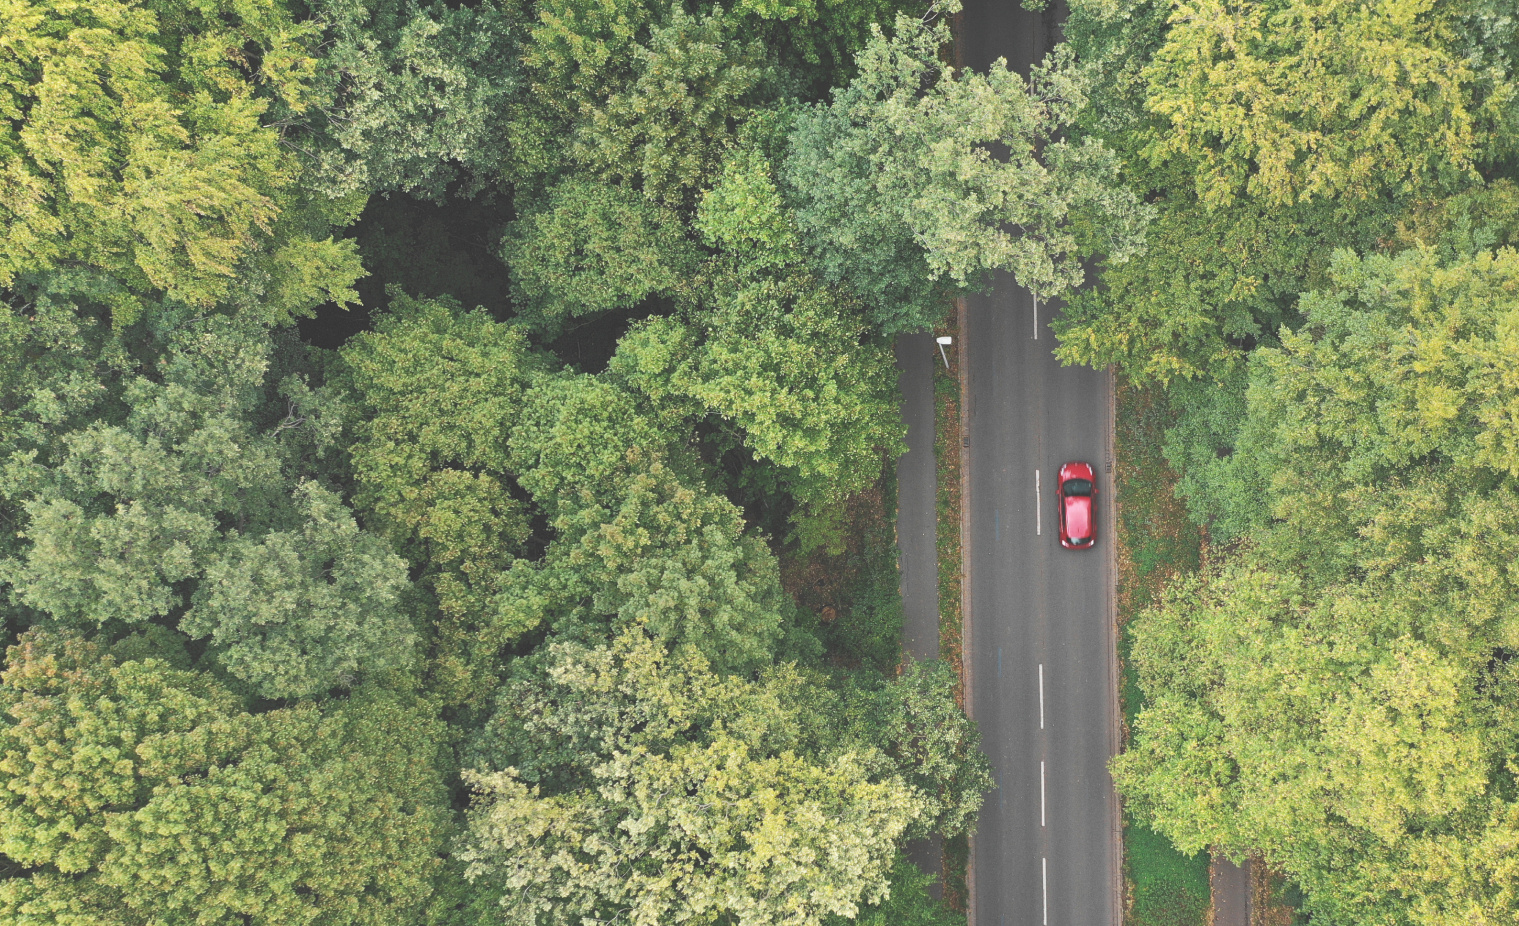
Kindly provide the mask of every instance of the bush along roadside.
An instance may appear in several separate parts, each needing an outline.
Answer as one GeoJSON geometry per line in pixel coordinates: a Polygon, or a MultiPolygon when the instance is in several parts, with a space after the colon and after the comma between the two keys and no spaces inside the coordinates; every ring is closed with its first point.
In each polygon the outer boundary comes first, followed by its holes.
{"type": "MultiPolygon", "coordinates": [[[[1145,701],[1130,663],[1130,621],[1154,601],[1171,578],[1199,568],[1205,541],[1204,533],[1187,518],[1184,505],[1174,496],[1175,477],[1161,451],[1165,431],[1174,418],[1164,391],[1158,387],[1136,388],[1120,375],[1116,382],[1115,484],[1117,531],[1119,649],[1125,744],[1134,719],[1145,701]]],[[[1124,859],[1126,890],[1126,923],[1130,926],[1207,926],[1210,894],[1207,855],[1184,856],[1165,838],[1124,813],[1124,859]]]]}

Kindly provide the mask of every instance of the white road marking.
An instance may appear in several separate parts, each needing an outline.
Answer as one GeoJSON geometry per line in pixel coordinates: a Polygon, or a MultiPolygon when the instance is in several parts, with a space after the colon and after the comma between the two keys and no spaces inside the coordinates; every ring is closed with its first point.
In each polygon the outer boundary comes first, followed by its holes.
{"type": "Polygon", "coordinates": [[[1036,468],[1035,472],[1036,482],[1036,535],[1042,535],[1042,512],[1040,471],[1036,468]]]}
{"type": "Polygon", "coordinates": [[[1033,338],[1037,340],[1039,336],[1038,311],[1038,307],[1037,298],[1033,298],[1033,326],[1034,324],[1033,338]]]}
{"type": "Polygon", "coordinates": [[[1043,897],[1043,920],[1044,926],[1048,926],[1048,901],[1047,878],[1047,858],[1042,858],[1042,875],[1043,897]]]}
{"type": "Polygon", "coordinates": [[[1046,827],[1045,784],[1045,762],[1041,759],[1041,827],[1046,827]]]}
{"type": "Polygon", "coordinates": [[[1043,675],[1043,665],[1039,664],[1038,669],[1039,691],[1040,721],[1040,728],[1045,729],[1044,706],[1043,675]]]}

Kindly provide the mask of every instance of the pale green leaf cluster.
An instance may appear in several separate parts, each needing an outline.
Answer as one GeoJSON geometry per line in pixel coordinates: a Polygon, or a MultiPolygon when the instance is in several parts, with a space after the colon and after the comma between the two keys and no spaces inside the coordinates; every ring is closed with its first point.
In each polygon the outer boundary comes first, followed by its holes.
{"type": "Polygon", "coordinates": [[[932,297],[920,278],[951,280],[958,287],[978,285],[994,270],[1005,270],[1042,298],[1065,291],[1083,280],[1081,258],[1102,251],[1119,264],[1141,245],[1149,209],[1117,181],[1118,163],[1114,153],[1092,138],[1075,144],[1061,137],[1084,100],[1081,76],[1062,50],[1024,79],[999,60],[985,73],[958,70],[939,61],[938,50],[950,37],[947,23],[926,25],[899,14],[892,39],[878,30],[858,57],[859,74],[827,104],[806,109],[797,116],[784,176],[798,203],[796,219],[818,263],[830,279],[842,279],[875,300],[882,325],[893,331],[930,322],[932,297]]]}
{"type": "Polygon", "coordinates": [[[784,665],[752,679],[714,674],[701,654],[689,648],[672,653],[642,634],[623,634],[608,647],[551,646],[543,672],[508,687],[487,730],[487,758],[496,768],[467,776],[476,791],[464,854],[474,875],[504,885],[503,913],[508,922],[577,922],[620,915],[631,922],[819,923],[825,914],[853,917],[861,904],[882,900],[897,838],[931,811],[932,797],[905,780],[894,763],[854,731],[830,727],[822,712],[832,696],[818,678],[784,665]]]}

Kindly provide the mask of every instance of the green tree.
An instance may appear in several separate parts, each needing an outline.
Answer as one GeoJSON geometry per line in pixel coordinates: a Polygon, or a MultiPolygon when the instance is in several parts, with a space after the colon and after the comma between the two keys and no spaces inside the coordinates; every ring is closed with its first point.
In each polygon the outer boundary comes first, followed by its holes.
{"type": "Polygon", "coordinates": [[[761,101],[769,78],[764,47],[734,35],[734,23],[719,9],[698,17],[687,14],[676,3],[662,22],[652,27],[646,44],[636,46],[637,77],[612,93],[604,104],[590,110],[576,135],[576,158],[597,174],[614,182],[636,183],[648,199],[673,205],[690,204],[695,193],[707,187],[753,105],[761,101]]]}
{"type": "Polygon", "coordinates": [[[331,449],[331,392],[292,375],[276,385],[267,381],[271,349],[267,330],[249,320],[215,316],[184,325],[154,362],[125,376],[115,397],[122,414],[87,421],[77,428],[37,429],[38,444],[11,455],[0,488],[20,517],[21,546],[0,567],[14,600],[37,613],[69,623],[120,628],[164,618],[180,621],[188,633],[207,635],[228,669],[272,698],[309,694],[350,682],[357,672],[401,667],[410,661],[411,631],[396,602],[406,580],[404,563],[374,537],[355,528],[351,513],[320,483],[307,451],[331,449]]]}
{"type": "Polygon", "coordinates": [[[434,684],[450,698],[474,698],[488,688],[496,653],[524,628],[495,621],[494,601],[502,579],[529,538],[531,510],[516,488],[506,442],[520,415],[530,374],[543,365],[519,329],[494,321],[481,310],[465,312],[446,300],[413,300],[392,289],[388,309],[372,330],[356,336],[343,348],[341,380],[356,409],[350,452],[356,489],[355,502],[371,523],[420,569],[419,579],[434,590],[440,612],[431,656],[434,684]]]}
{"type": "Polygon", "coordinates": [[[795,521],[804,547],[839,543],[837,520],[847,498],[873,484],[884,459],[900,452],[902,436],[890,349],[884,339],[869,336],[866,314],[844,294],[825,287],[795,270],[776,279],[767,274],[749,278],[719,275],[709,305],[676,318],[654,318],[638,324],[623,339],[609,370],[653,398],[666,399],[670,394],[695,402],[698,411],[741,428],[743,446],[756,457],[779,467],[784,485],[799,505],[795,521]]]}
{"type": "Polygon", "coordinates": [[[739,923],[818,923],[826,913],[853,917],[860,903],[881,900],[895,853],[894,841],[923,811],[920,795],[894,775],[891,763],[870,746],[848,741],[814,753],[807,718],[799,717],[809,680],[784,666],[753,680],[713,675],[701,655],[687,648],[672,654],[642,634],[622,635],[606,649],[552,645],[545,674],[510,687],[487,734],[494,771],[475,772],[466,778],[476,790],[464,855],[475,875],[495,878],[506,886],[505,914],[513,922],[571,922],[616,914],[636,923],[730,919],[739,923]]]}
{"type": "Polygon", "coordinates": [[[542,207],[529,212],[510,226],[503,242],[503,258],[512,270],[513,295],[519,319],[552,337],[569,319],[636,307],[652,296],[670,296],[685,289],[696,269],[697,255],[677,215],[624,188],[571,179],[549,189],[542,207]]]}
{"type": "Polygon", "coordinates": [[[909,838],[935,833],[950,837],[974,832],[983,796],[995,787],[987,760],[980,750],[979,730],[955,702],[957,678],[952,667],[944,662],[912,662],[878,694],[878,726],[871,729],[868,739],[887,752],[907,782],[926,798],[925,817],[908,831],[909,838]]]}
{"type": "Polygon", "coordinates": [[[890,871],[887,897],[875,904],[862,905],[857,915],[852,918],[832,916],[823,919],[828,926],[843,926],[847,923],[856,923],[860,926],[963,926],[966,920],[965,914],[952,911],[943,901],[935,899],[929,890],[937,879],[935,875],[924,871],[904,855],[899,853],[890,871]]]}
{"type": "Polygon", "coordinates": [[[1338,254],[1331,269],[1332,286],[1303,297],[1303,325],[1252,355],[1236,477],[1254,486],[1252,540],[1227,560],[1184,582],[1134,625],[1134,662],[1147,697],[1131,750],[1115,762],[1115,779],[1130,805],[1186,851],[1217,845],[1232,853],[1259,852],[1305,887],[1310,911],[1331,921],[1434,924],[1458,918],[1497,923],[1515,916],[1514,874],[1501,846],[1513,846],[1515,813],[1519,596],[1507,552],[1519,537],[1515,430],[1519,255],[1507,248],[1452,260],[1422,246],[1395,256],[1338,254]]]}
{"type": "Polygon", "coordinates": [[[113,924],[365,924],[394,922],[417,910],[429,894],[448,820],[447,794],[440,772],[442,731],[425,704],[369,689],[322,712],[309,705],[250,715],[237,698],[205,673],[187,670],[171,643],[157,656],[115,654],[78,636],[32,630],[11,650],[0,690],[0,837],[5,855],[17,865],[0,878],[0,909],[8,923],[91,922],[113,924]]]}
{"type": "Polygon", "coordinates": [[[1390,215],[1335,215],[1339,208],[1327,205],[1270,208],[1250,199],[1215,209],[1201,208],[1189,194],[1172,194],[1157,202],[1157,217],[1148,229],[1146,250],[1125,263],[1102,265],[1102,286],[1081,289],[1051,323],[1060,341],[1056,351],[1063,363],[1117,368],[1135,384],[1227,379],[1257,343],[1271,341],[1282,324],[1297,322],[1296,305],[1300,292],[1326,281],[1330,254],[1337,246],[1375,246],[1376,233],[1390,230],[1390,215]]]}
{"type": "Polygon", "coordinates": [[[693,225],[706,243],[737,256],[743,266],[762,270],[775,269],[803,263],[800,237],[794,218],[784,205],[772,163],[757,145],[746,145],[732,151],[724,162],[722,171],[715,185],[702,196],[693,225]]]}
{"type": "Polygon", "coordinates": [[[1248,415],[1239,438],[1239,451],[1249,456],[1269,490],[1269,515],[1280,523],[1268,535],[1296,556],[1320,556],[1323,572],[1374,559],[1382,552],[1369,539],[1345,533],[1336,523],[1345,516],[1368,520],[1395,499],[1391,492],[1357,503],[1360,490],[1438,472],[1480,486],[1519,474],[1519,440],[1515,436],[1515,340],[1512,292],[1519,278],[1519,254],[1508,248],[1445,264],[1432,250],[1415,249],[1394,257],[1338,254],[1332,270],[1334,287],[1303,297],[1304,325],[1282,333],[1282,348],[1258,351],[1253,360],[1248,415]]]}
{"type": "Polygon", "coordinates": [[[1081,258],[1102,251],[1119,263],[1140,245],[1148,211],[1118,180],[1115,154],[1093,138],[1074,144],[1060,137],[1084,102],[1083,80],[1065,52],[1056,53],[1026,80],[999,60],[984,74],[957,70],[939,61],[938,50],[950,39],[947,22],[921,23],[899,14],[892,39],[877,30],[857,59],[858,75],[827,104],[805,109],[797,117],[784,170],[804,238],[828,280],[844,280],[873,301],[879,321],[888,333],[934,323],[943,311],[935,289],[923,281],[947,280],[959,287],[978,284],[993,270],[1006,270],[1041,297],[1057,294],[1083,280],[1081,258]],[[994,146],[1006,151],[1006,157],[992,157],[994,146]]]}
{"type": "Polygon", "coordinates": [[[1176,4],[1165,42],[1147,67],[1148,107],[1163,120],[1147,151],[1151,158],[1183,157],[1191,165],[1203,203],[1220,205],[1245,192],[1270,206],[1318,197],[1362,198],[1460,180],[1503,144],[1484,141],[1504,133],[1515,92],[1500,69],[1477,67],[1463,32],[1465,3],[1418,0],[1367,5],[1339,0],[1207,0],[1176,4]]]}
{"type": "Polygon", "coordinates": [[[611,0],[549,0],[540,4],[523,53],[531,91],[517,106],[512,124],[521,178],[550,179],[572,168],[577,176],[637,190],[652,201],[671,206],[690,206],[716,173],[739,128],[758,106],[775,103],[774,79],[764,46],[740,32],[740,23],[720,7],[691,15],[678,4],[668,7],[611,0]]]}
{"type": "Polygon", "coordinates": [[[438,4],[424,6],[407,2],[359,3],[352,0],[327,0],[314,6],[314,21],[325,29],[327,41],[319,60],[313,93],[322,103],[312,108],[303,144],[309,147],[306,186],[325,195],[401,191],[440,201],[451,183],[459,182],[463,191],[478,191],[507,169],[510,145],[506,114],[520,87],[520,15],[516,4],[492,2],[456,8],[438,4]]]}
{"type": "Polygon", "coordinates": [[[663,639],[695,645],[722,669],[751,668],[770,659],[791,606],[780,586],[777,561],[761,539],[745,533],[742,513],[729,501],[709,489],[697,464],[639,409],[635,395],[595,376],[546,377],[527,396],[523,424],[511,437],[522,485],[547,512],[554,537],[541,560],[514,562],[495,605],[503,620],[526,629],[547,618],[561,633],[603,635],[606,624],[642,627],[663,639]]]}
{"type": "Polygon", "coordinates": [[[229,298],[257,302],[264,317],[280,321],[330,299],[352,300],[352,282],[362,274],[352,243],[331,241],[323,209],[302,201],[293,187],[300,171],[273,124],[277,114],[305,111],[315,64],[315,31],[277,2],[148,5],[112,0],[64,5],[45,0],[16,7],[0,27],[8,61],[0,74],[7,125],[0,137],[5,182],[0,187],[0,224],[8,244],[0,260],[0,286],[77,291],[84,283],[122,325],[167,300],[205,307],[229,298]]]}

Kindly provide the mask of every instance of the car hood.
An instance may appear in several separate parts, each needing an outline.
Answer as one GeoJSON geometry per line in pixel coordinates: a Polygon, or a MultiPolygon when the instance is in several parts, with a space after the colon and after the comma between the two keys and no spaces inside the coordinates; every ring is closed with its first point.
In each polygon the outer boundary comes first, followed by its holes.
{"type": "Polygon", "coordinates": [[[1091,536],[1091,527],[1092,501],[1091,497],[1073,496],[1065,498],[1066,528],[1068,536],[1073,539],[1084,539],[1091,536]]]}

